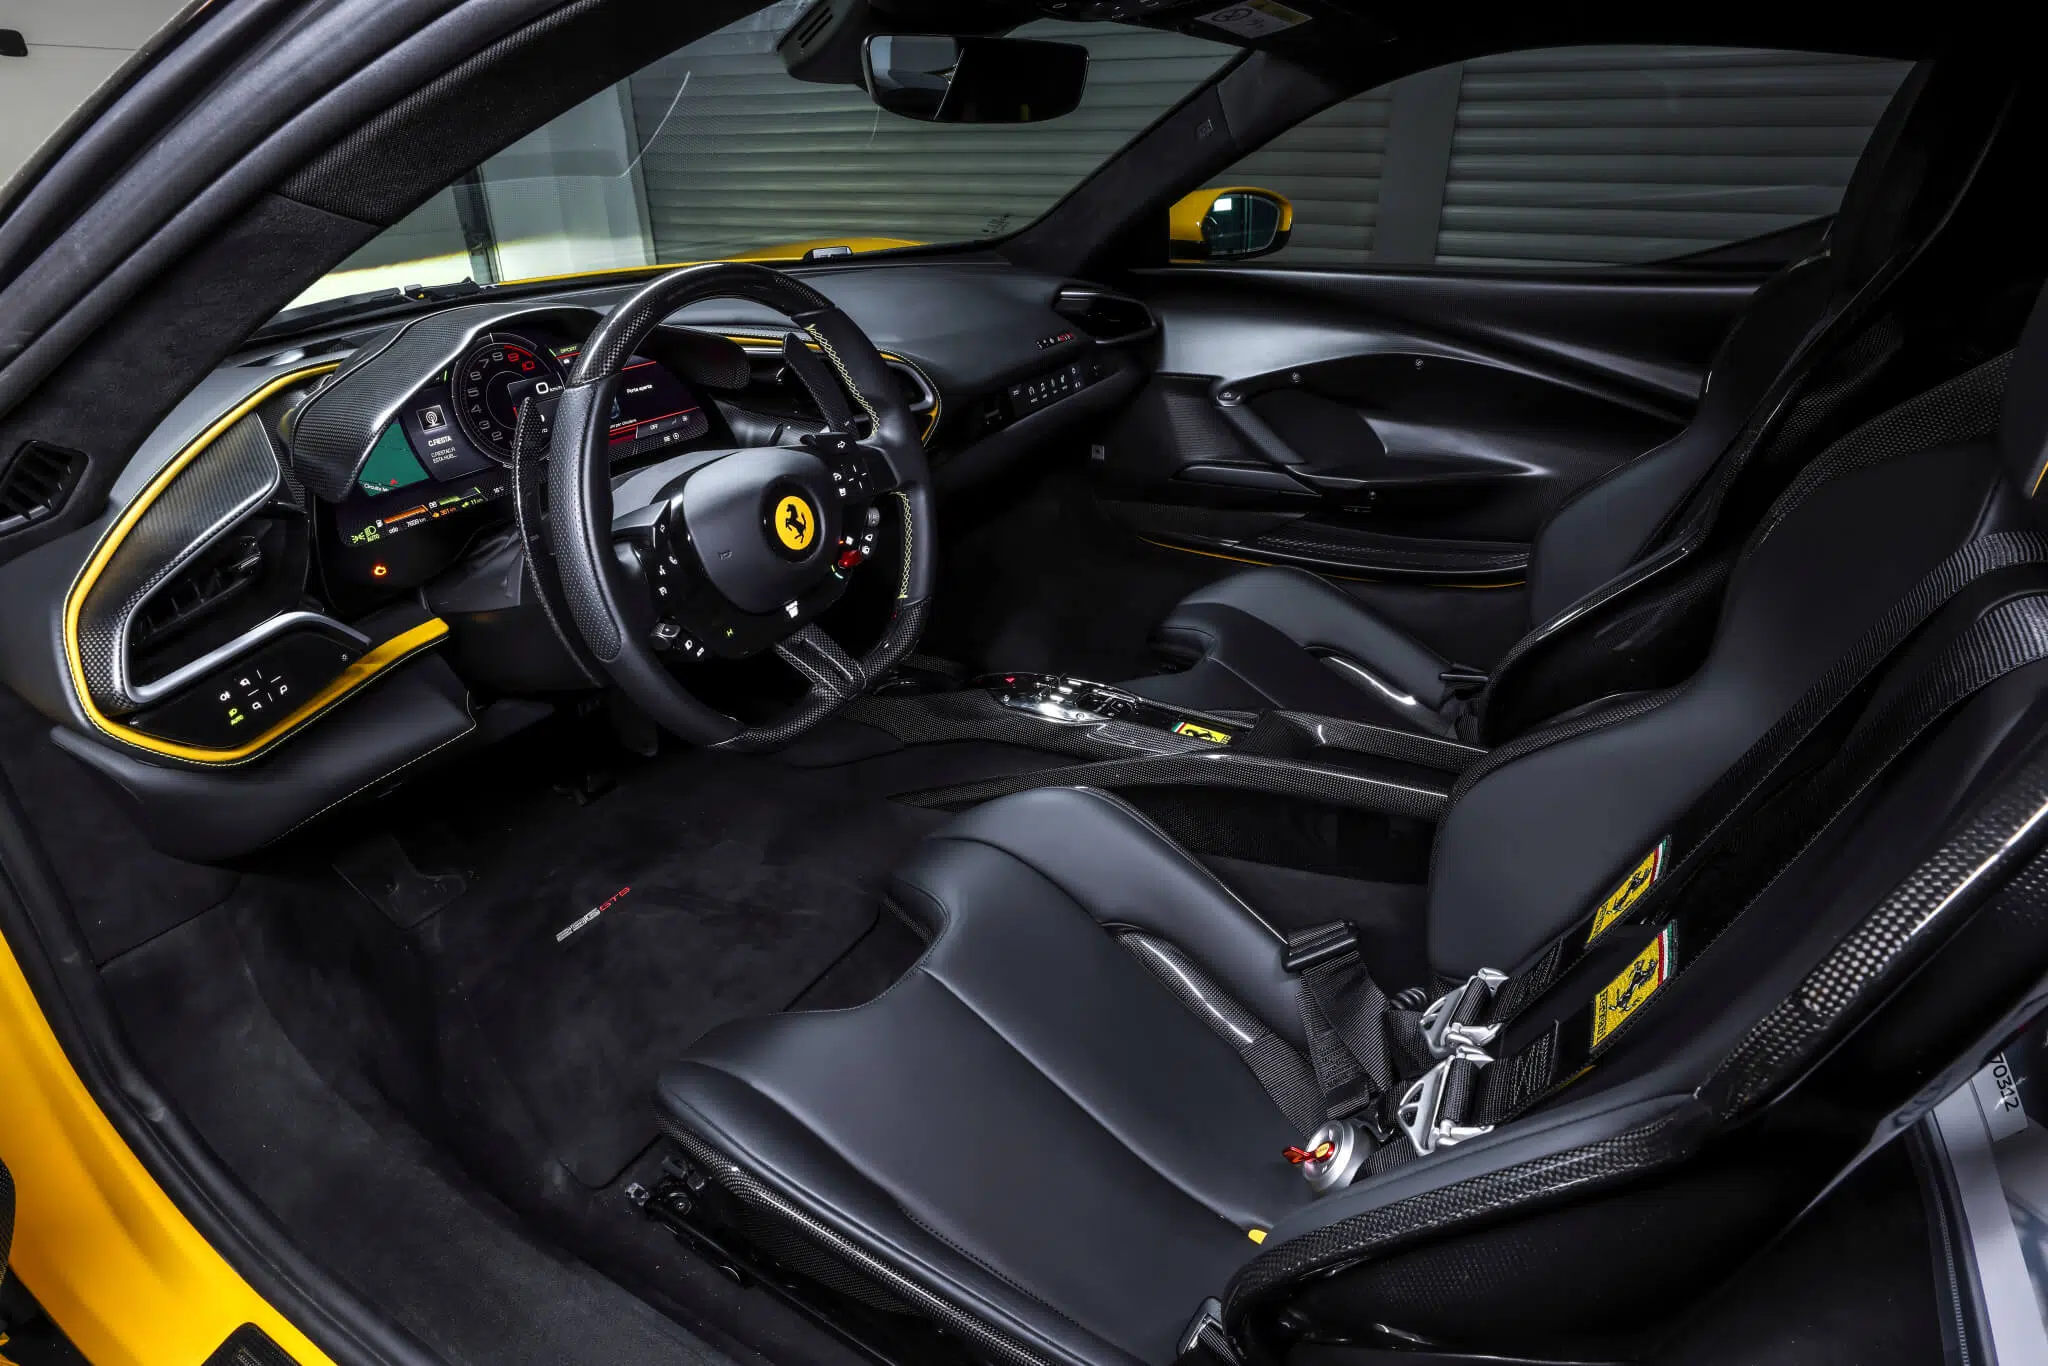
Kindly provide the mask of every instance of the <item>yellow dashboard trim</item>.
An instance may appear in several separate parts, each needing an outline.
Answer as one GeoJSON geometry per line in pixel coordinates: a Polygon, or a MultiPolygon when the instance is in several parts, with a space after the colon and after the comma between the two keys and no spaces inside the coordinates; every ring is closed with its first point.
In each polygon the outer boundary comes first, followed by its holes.
{"type": "MultiPolygon", "coordinates": [[[[436,617],[372,648],[277,724],[238,747],[204,748],[147,735],[105,716],[92,699],[79,644],[79,624],[84,602],[119,548],[152,505],[209,446],[277,392],[340,368],[336,362],[299,369],[269,381],[208,426],[157,473],[105,532],[70,587],[63,606],[62,633],[71,685],[83,716],[95,730],[123,744],[190,763],[218,766],[233,765],[254,758],[370,682],[378,675],[440,641],[450,632],[446,622],[436,617]]],[[[927,442],[936,429],[944,403],[937,388],[914,362],[884,351],[883,358],[915,369],[935,399],[920,439],[927,442]]],[[[741,345],[781,346],[780,338],[733,335],[727,339],[741,345]]]]}
{"type": "Polygon", "coordinates": [[[62,633],[73,690],[84,716],[96,730],[127,745],[188,762],[215,765],[236,764],[254,757],[327,710],[384,671],[439,641],[449,632],[446,623],[437,617],[374,647],[275,725],[239,747],[216,749],[193,746],[146,735],[104,716],[92,699],[78,642],[79,620],[84,602],[123,542],[158,498],[210,445],[269,398],[287,387],[336,370],[338,363],[303,368],[266,383],[209,426],[159,471],[106,531],[71,586],[64,604],[62,633]]]}

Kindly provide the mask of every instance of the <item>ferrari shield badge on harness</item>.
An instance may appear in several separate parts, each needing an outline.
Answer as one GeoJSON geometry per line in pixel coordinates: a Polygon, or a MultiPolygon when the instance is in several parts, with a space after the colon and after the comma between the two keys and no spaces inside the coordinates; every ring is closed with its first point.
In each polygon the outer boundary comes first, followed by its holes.
{"type": "Polygon", "coordinates": [[[1590,945],[1628,913],[1656,883],[1664,871],[1668,860],[1671,839],[1667,836],[1656,845],[1594,911],[1586,943],[1590,945]]]}
{"type": "Polygon", "coordinates": [[[1621,972],[1600,991],[1593,1004],[1590,1046],[1596,1049],[1652,997],[1671,976],[1676,968],[1674,925],[1668,925],[1621,972]]]}

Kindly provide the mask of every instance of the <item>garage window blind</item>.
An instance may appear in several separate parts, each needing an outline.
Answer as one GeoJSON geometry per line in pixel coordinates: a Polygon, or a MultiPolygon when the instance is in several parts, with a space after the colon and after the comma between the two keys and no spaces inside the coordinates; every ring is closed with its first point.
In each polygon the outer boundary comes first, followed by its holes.
{"type": "Polygon", "coordinates": [[[1436,243],[1438,263],[1552,265],[1645,263],[1674,258],[1777,231],[1834,212],[1871,130],[1908,70],[1907,64],[1836,56],[1691,47],[1607,47],[1533,51],[1488,57],[1464,64],[1436,243]]]}
{"type": "Polygon", "coordinates": [[[774,42],[806,7],[808,0],[784,0],[652,64],[630,79],[631,106],[657,260],[678,262],[785,242],[860,235],[942,243],[997,236],[1025,226],[1224,63],[1235,49],[1196,38],[1117,25],[1040,21],[1014,29],[1015,35],[1086,44],[1090,51],[1089,83],[1080,108],[1061,119],[1016,127],[923,124],[881,113],[859,89],[798,82],[783,69],[774,42]]]}
{"type": "Polygon", "coordinates": [[[1301,123],[1241,161],[1231,171],[1231,183],[1263,187],[1290,198],[1295,210],[1294,228],[1286,246],[1268,260],[1294,265],[1336,267],[1364,265],[1373,251],[1380,175],[1385,158],[1389,107],[1388,91],[1382,89],[1347,100],[1301,123]]]}
{"type": "Polygon", "coordinates": [[[1282,134],[1212,183],[1266,187],[1290,198],[1296,211],[1288,246],[1259,263],[1324,268],[1390,264],[1538,267],[1583,267],[1656,263],[1754,238],[1832,214],[1874,125],[1910,68],[1906,63],[1821,54],[1681,46],[1606,46],[1519,51],[1433,69],[1349,99],[1282,134]]]}

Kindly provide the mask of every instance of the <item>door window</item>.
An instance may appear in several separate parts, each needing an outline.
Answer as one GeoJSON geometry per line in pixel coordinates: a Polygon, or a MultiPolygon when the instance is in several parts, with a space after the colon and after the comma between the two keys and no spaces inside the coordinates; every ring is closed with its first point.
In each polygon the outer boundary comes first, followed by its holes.
{"type": "Polygon", "coordinates": [[[1311,267],[1406,265],[1581,268],[1671,262],[1831,216],[1875,124],[1909,69],[1908,63],[1819,54],[1675,46],[1606,46],[1518,51],[1435,68],[1352,98],[1294,127],[1217,179],[1218,184],[1269,188],[1293,201],[1293,230],[1284,248],[1261,263],[1311,267]]]}

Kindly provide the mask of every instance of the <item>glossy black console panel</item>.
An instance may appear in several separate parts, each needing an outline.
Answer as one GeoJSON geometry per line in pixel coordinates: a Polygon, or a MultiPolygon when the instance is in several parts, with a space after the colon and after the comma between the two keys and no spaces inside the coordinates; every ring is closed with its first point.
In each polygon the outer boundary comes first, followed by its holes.
{"type": "Polygon", "coordinates": [[[1249,726],[1231,717],[1170,707],[1110,685],[1059,675],[1015,673],[982,676],[968,686],[984,690],[998,706],[1031,718],[1059,725],[1092,726],[1111,721],[1160,731],[1173,736],[1224,746],[1248,731],[1249,726]]]}
{"type": "Polygon", "coordinates": [[[1198,788],[1233,794],[1232,801],[1269,797],[1432,822],[1441,814],[1457,776],[1485,753],[1471,746],[1359,722],[1288,712],[1214,714],[1170,708],[1105,684],[1059,676],[1020,673],[989,675],[958,691],[862,697],[848,706],[845,719],[887,734],[902,746],[978,742],[1065,756],[1075,762],[962,777],[943,786],[893,793],[900,800],[927,807],[959,809],[1030,787],[1076,785],[1117,789],[1198,788]]]}

